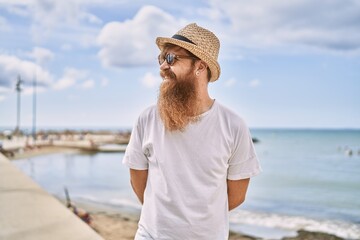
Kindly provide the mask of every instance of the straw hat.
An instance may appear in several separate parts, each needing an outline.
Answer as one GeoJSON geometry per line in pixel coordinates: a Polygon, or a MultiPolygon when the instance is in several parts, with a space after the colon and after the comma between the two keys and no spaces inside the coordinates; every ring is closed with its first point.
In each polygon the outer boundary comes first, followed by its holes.
{"type": "Polygon", "coordinates": [[[210,31],[197,25],[195,22],[186,26],[180,30],[174,35],[170,38],[163,37],[159,37],[156,39],[156,43],[161,51],[166,43],[170,43],[181,47],[187,50],[199,58],[207,64],[211,72],[211,77],[210,82],[216,81],[220,75],[220,66],[217,61],[220,45],[219,39],[210,31]]]}

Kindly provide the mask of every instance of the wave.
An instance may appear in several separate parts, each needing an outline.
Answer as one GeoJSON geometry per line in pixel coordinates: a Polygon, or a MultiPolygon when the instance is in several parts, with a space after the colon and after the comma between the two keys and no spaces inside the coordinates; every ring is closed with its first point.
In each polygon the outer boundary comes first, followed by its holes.
{"type": "Polygon", "coordinates": [[[335,235],[347,239],[360,239],[360,224],[353,223],[339,220],[326,220],[310,218],[299,216],[282,215],[278,214],[270,213],[256,212],[244,210],[236,210],[230,213],[230,223],[235,224],[243,224],[261,227],[272,228],[276,228],[280,229],[287,230],[297,231],[301,229],[309,231],[318,232],[322,232],[335,235]]]}
{"type": "MultiPolygon", "coordinates": [[[[272,236],[290,235],[301,229],[313,232],[323,232],[347,239],[351,240],[360,239],[360,224],[353,223],[340,220],[327,220],[311,218],[307,217],[286,215],[271,213],[243,210],[235,210],[230,213],[230,224],[236,229],[247,229],[250,235],[257,236],[261,232],[266,235],[267,233],[272,236]],[[245,224],[248,227],[244,227],[245,224]]],[[[117,209],[122,208],[135,210],[140,212],[141,206],[137,201],[131,198],[122,197],[110,198],[106,199],[87,194],[79,194],[74,196],[75,199],[95,204],[104,205],[117,209]]],[[[265,238],[267,236],[261,236],[265,238]]]]}
{"type": "Polygon", "coordinates": [[[118,208],[128,208],[140,211],[141,209],[141,205],[133,200],[134,199],[122,198],[110,198],[105,200],[104,198],[96,197],[92,195],[80,194],[76,195],[74,195],[74,198],[78,200],[95,204],[99,204],[104,205],[111,207],[118,208]]]}

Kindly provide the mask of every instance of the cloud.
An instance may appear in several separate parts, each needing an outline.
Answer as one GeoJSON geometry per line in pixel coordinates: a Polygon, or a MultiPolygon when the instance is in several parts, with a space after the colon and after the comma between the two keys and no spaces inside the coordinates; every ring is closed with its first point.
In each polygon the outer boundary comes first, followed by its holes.
{"type": "Polygon", "coordinates": [[[237,81],[236,80],[235,78],[231,78],[227,80],[226,80],[224,84],[226,87],[231,87],[235,85],[237,81]]]}
{"type": "Polygon", "coordinates": [[[56,90],[63,90],[75,85],[77,82],[78,81],[83,79],[87,77],[87,72],[82,70],[80,70],[73,68],[65,68],[63,76],[51,87],[56,90]]]}
{"type": "Polygon", "coordinates": [[[159,86],[159,85],[162,81],[160,76],[158,75],[154,75],[153,73],[149,72],[142,77],[141,81],[144,86],[148,88],[153,88],[159,86]]]}
{"type": "Polygon", "coordinates": [[[61,50],[65,51],[69,51],[72,50],[72,45],[70,44],[65,44],[61,45],[61,50]]]}
{"type": "MultiPolygon", "coordinates": [[[[244,47],[248,48],[273,49],[285,51],[299,48],[319,49],[346,52],[360,52],[360,4],[358,0],[321,0],[317,1],[303,0],[284,1],[274,0],[263,1],[259,0],[248,1],[244,0],[212,0],[203,5],[193,2],[188,6],[182,2],[176,5],[164,6],[162,1],[154,3],[162,7],[148,6],[143,6],[132,18],[121,21],[107,23],[101,30],[101,26],[105,20],[101,19],[101,15],[110,8],[122,8],[127,1],[101,0],[74,0],[70,2],[59,0],[8,1],[4,0],[0,3],[10,15],[14,14],[22,17],[29,21],[34,40],[39,43],[49,40],[58,41],[58,45],[65,43],[72,47],[94,47],[97,42],[100,47],[99,56],[103,65],[115,67],[142,66],[150,64],[155,61],[157,51],[154,41],[157,36],[170,36],[181,27],[189,22],[173,15],[189,16],[189,20],[196,21],[200,24],[213,30],[220,38],[222,42],[221,52],[232,59],[237,55],[241,57],[242,53],[238,49],[244,47]],[[185,12],[186,7],[191,9],[191,14],[185,12]],[[181,4],[183,8],[177,8],[181,4]]],[[[0,30],[10,24],[5,18],[0,16],[0,30]]],[[[132,10],[144,3],[137,2],[126,8],[132,10]]]]}
{"type": "Polygon", "coordinates": [[[53,77],[48,71],[44,69],[39,65],[29,61],[23,60],[15,56],[9,55],[0,55],[0,86],[7,88],[12,88],[15,84],[19,75],[23,82],[23,86],[25,87],[33,84],[34,77],[36,77],[37,83],[40,86],[50,86],[53,81],[53,77]]]}
{"type": "Polygon", "coordinates": [[[29,11],[27,9],[27,4],[24,2],[20,2],[16,3],[15,1],[10,1],[7,3],[7,7],[6,8],[9,13],[17,15],[23,17],[28,17],[29,15],[29,11]],[[10,5],[13,4],[15,5],[10,5]],[[23,4],[25,5],[20,5],[23,4]]]}
{"type": "Polygon", "coordinates": [[[28,56],[35,60],[38,64],[42,65],[47,62],[51,61],[54,57],[54,53],[51,51],[47,49],[39,47],[34,47],[33,51],[29,53],[28,52],[28,56]]]}
{"type": "Polygon", "coordinates": [[[104,66],[121,67],[130,67],[148,65],[157,62],[156,57],[158,54],[158,50],[155,44],[156,37],[161,36],[172,36],[180,27],[180,22],[168,13],[154,6],[143,6],[137,13],[134,18],[123,22],[110,22],[104,26],[99,35],[97,41],[101,48],[98,54],[102,63],[104,66]]]}
{"type": "Polygon", "coordinates": [[[221,28],[219,32],[225,32],[223,39],[232,45],[255,48],[261,48],[281,46],[289,46],[299,45],[339,51],[345,51],[358,50],[360,47],[360,6],[359,1],[353,0],[331,0],[333,1],[321,0],[317,1],[303,0],[286,1],[270,0],[266,1],[258,0],[251,1],[241,0],[230,0],[226,1],[218,0],[212,0],[210,9],[205,8],[204,12],[211,12],[214,14],[207,18],[217,19],[221,24],[221,28]],[[221,12],[223,17],[218,19],[221,12]]]}
{"type": "Polygon", "coordinates": [[[80,19],[81,19],[93,24],[101,24],[104,22],[101,19],[94,15],[90,13],[84,12],[83,11],[80,15],[80,19]]]}
{"type": "Polygon", "coordinates": [[[91,79],[87,80],[80,85],[80,88],[85,89],[90,89],[94,87],[95,85],[95,81],[91,79]]]}
{"type": "Polygon", "coordinates": [[[108,86],[109,84],[109,80],[106,78],[102,78],[101,81],[101,86],[104,87],[108,86]]]}
{"type": "MultiPolygon", "coordinates": [[[[68,42],[81,47],[91,47],[96,45],[96,36],[103,21],[95,14],[91,12],[87,9],[93,9],[94,6],[103,6],[102,1],[94,0],[84,1],[86,0],[72,0],[71,2],[59,0],[34,0],[32,1],[3,1],[0,5],[2,7],[10,14],[25,18],[26,24],[29,28],[34,42],[38,43],[43,43],[47,41],[58,42],[59,45],[68,42]]],[[[14,26],[19,23],[15,21],[13,24],[14,26]]],[[[21,24],[16,27],[18,27],[25,24],[21,24]]]]}
{"type": "MultiPolygon", "coordinates": [[[[33,87],[30,87],[26,88],[21,92],[25,95],[32,95],[34,91],[34,88],[33,87]]],[[[36,89],[36,93],[42,93],[46,91],[47,89],[47,88],[40,86],[41,87],[37,86],[36,89]]]]}
{"type": "Polygon", "coordinates": [[[60,25],[75,25],[81,22],[90,23],[95,23],[97,24],[102,22],[96,15],[89,13],[86,9],[86,2],[84,1],[75,0],[70,4],[66,1],[56,0],[58,1],[50,0],[39,0],[30,2],[28,8],[35,22],[47,28],[53,28],[60,25]]]}
{"type": "Polygon", "coordinates": [[[254,88],[260,86],[261,83],[260,82],[258,79],[254,79],[249,82],[249,86],[254,88]]]}
{"type": "Polygon", "coordinates": [[[2,87],[0,85],[0,102],[4,100],[5,100],[6,97],[5,96],[6,94],[12,91],[11,89],[2,87]]]}
{"type": "Polygon", "coordinates": [[[0,93],[5,93],[10,91],[9,88],[7,88],[0,86],[0,93]]]}

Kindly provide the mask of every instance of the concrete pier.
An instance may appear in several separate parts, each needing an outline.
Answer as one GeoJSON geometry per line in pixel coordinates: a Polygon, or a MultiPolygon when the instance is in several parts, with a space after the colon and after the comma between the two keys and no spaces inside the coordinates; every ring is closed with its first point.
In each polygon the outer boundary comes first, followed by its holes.
{"type": "Polygon", "coordinates": [[[94,230],[76,216],[56,199],[45,191],[30,178],[24,174],[13,165],[11,164],[9,160],[0,153],[0,240],[104,240],[94,230]]]}

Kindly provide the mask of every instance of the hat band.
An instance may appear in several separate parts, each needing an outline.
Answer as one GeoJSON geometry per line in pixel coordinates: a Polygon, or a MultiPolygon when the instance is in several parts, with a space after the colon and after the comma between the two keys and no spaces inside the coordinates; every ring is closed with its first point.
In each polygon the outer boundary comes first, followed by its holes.
{"type": "Polygon", "coordinates": [[[196,44],[187,38],[183,36],[176,34],[172,36],[172,38],[183,41],[196,45],[196,44]]]}

